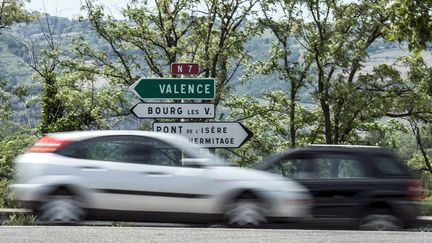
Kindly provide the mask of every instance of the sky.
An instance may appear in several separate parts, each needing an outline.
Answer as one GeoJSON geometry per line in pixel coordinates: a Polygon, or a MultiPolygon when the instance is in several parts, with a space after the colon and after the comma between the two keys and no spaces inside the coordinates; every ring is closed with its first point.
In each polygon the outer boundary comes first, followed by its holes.
{"type": "MultiPolygon", "coordinates": [[[[81,15],[80,7],[83,0],[30,0],[30,2],[25,5],[26,9],[33,11],[46,12],[51,15],[72,18],[76,18],[81,15]]],[[[119,8],[126,6],[126,0],[99,0],[95,3],[100,3],[106,6],[107,10],[111,12],[115,16],[120,16],[119,8]]]]}

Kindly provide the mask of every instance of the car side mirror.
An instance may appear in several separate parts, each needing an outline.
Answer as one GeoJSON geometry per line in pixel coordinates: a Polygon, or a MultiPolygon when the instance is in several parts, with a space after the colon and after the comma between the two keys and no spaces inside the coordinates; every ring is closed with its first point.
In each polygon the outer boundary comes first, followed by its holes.
{"type": "Polygon", "coordinates": [[[180,161],[182,161],[182,165],[185,167],[190,167],[201,168],[205,167],[205,165],[208,160],[209,159],[203,158],[184,158],[180,161]]]}

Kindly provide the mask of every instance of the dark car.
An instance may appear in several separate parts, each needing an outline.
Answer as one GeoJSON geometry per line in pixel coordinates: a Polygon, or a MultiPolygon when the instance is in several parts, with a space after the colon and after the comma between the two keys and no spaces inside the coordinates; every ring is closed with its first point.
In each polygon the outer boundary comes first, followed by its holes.
{"type": "Polygon", "coordinates": [[[311,191],[315,201],[313,212],[315,218],[355,218],[359,225],[360,229],[369,230],[395,230],[410,227],[414,225],[419,214],[419,202],[424,194],[421,180],[416,179],[392,151],[380,147],[358,146],[310,146],[296,149],[270,156],[258,165],[258,169],[272,172],[296,179],[311,191]]]}

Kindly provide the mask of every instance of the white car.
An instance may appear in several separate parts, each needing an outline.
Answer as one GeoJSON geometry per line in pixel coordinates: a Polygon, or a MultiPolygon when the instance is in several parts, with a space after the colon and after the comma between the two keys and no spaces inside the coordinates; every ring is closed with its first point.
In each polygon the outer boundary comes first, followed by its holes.
{"type": "Polygon", "coordinates": [[[12,185],[17,200],[21,201],[25,207],[34,210],[41,222],[52,224],[60,223],[64,224],[77,223],[84,219],[107,220],[126,220],[156,222],[210,222],[222,220],[226,223],[239,226],[258,225],[273,219],[294,219],[308,216],[311,205],[311,196],[303,186],[291,180],[272,174],[255,170],[235,167],[212,155],[205,149],[189,143],[185,138],[169,134],[139,131],[81,131],[77,132],[52,133],[42,138],[24,154],[15,160],[18,174],[16,184],[12,185]]]}

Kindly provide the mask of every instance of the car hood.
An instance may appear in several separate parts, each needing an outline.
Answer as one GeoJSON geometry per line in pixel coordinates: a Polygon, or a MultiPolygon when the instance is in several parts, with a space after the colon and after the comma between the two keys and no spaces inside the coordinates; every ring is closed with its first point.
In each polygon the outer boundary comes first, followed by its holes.
{"type": "Polygon", "coordinates": [[[263,171],[256,170],[252,169],[229,166],[219,166],[217,167],[213,167],[212,171],[212,175],[218,180],[238,182],[240,181],[244,182],[246,186],[250,186],[254,185],[264,190],[277,191],[281,191],[298,192],[304,194],[309,192],[304,186],[297,182],[288,178],[275,174],[263,171]]]}
{"type": "Polygon", "coordinates": [[[238,180],[257,180],[261,181],[278,180],[287,180],[283,177],[279,175],[253,169],[244,168],[231,166],[217,166],[212,168],[214,174],[217,178],[218,179],[222,179],[231,180],[229,179],[238,180]]]}
{"type": "Polygon", "coordinates": [[[241,181],[250,186],[254,185],[262,189],[267,190],[280,191],[301,192],[303,193],[308,191],[304,186],[297,182],[288,178],[275,174],[258,170],[245,168],[235,167],[213,167],[212,174],[216,180],[229,181],[237,182],[241,181]]]}

